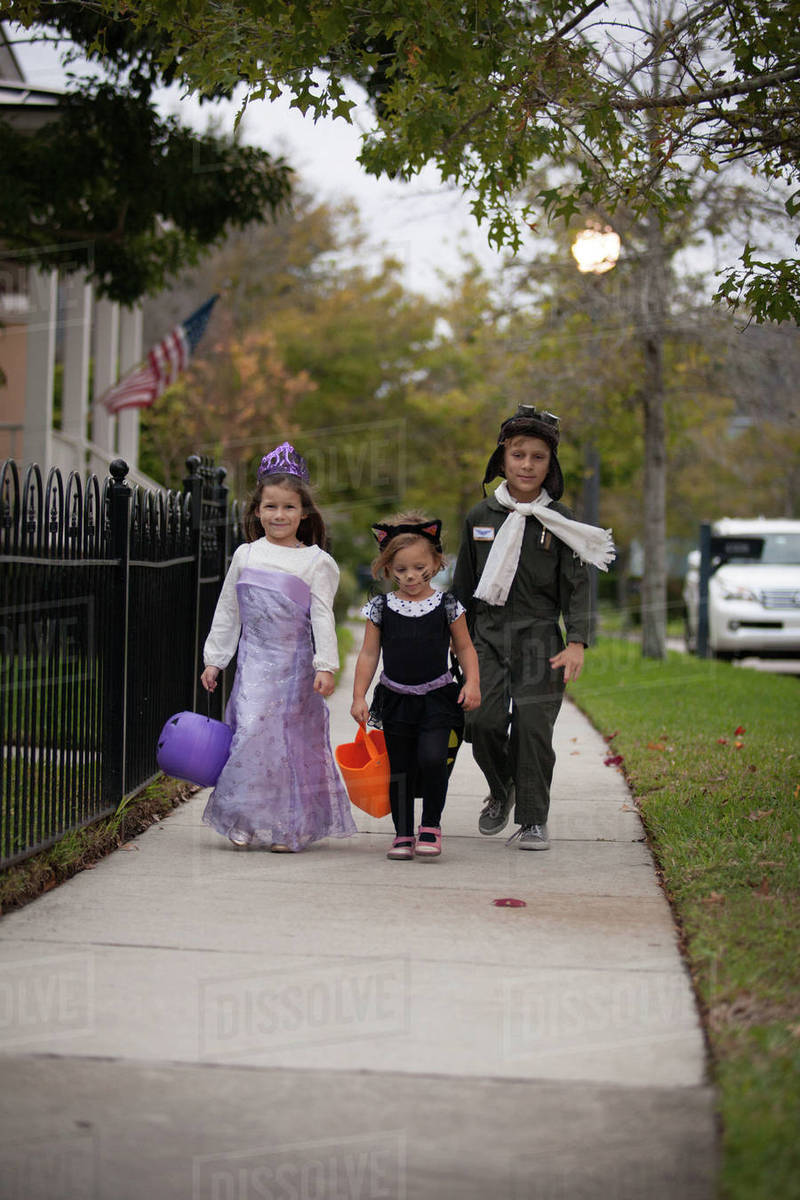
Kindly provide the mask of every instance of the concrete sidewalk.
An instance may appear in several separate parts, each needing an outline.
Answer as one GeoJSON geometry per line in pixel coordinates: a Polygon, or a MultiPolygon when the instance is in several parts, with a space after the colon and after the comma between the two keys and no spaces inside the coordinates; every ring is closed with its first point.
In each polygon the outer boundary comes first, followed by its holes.
{"type": "MultiPolygon", "coordinates": [[[[715,1154],[714,1096],[706,1080],[704,1043],[670,913],[621,774],[603,765],[605,743],[569,703],[557,723],[558,760],[550,825],[552,850],[522,853],[476,831],[485,785],[465,745],[454,769],[444,821],[444,853],[440,861],[388,862],[389,820],[361,819],[359,838],[323,843],[298,856],[237,851],[200,823],[206,792],[124,849],[0,923],[0,1193],[29,1200],[87,1197],[118,1200],[293,1200],[460,1197],[464,1200],[712,1200],[715,1154]],[[496,907],[504,896],[525,900],[525,908],[496,907]]],[[[331,703],[333,743],[353,740],[347,676],[331,703]]]]}

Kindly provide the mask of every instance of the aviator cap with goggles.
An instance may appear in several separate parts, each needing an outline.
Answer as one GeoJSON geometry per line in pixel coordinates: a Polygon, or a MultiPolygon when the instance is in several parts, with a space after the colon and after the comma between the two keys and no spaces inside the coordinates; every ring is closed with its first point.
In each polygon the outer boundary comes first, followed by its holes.
{"type": "Polygon", "coordinates": [[[563,477],[556,453],[559,440],[559,418],[548,411],[540,410],[531,405],[519,405],[516,413],[504,420],[501,424],[496,448],[489,459],[482,483],[485,495],[486,485],[497,477],[504,477],[504,455],[506,443],[516,436],[537,437],[548,445],[551,454],[549,470],[543,486],[552,500],[559,500],[563,494],[564,486],[563,477]]]}

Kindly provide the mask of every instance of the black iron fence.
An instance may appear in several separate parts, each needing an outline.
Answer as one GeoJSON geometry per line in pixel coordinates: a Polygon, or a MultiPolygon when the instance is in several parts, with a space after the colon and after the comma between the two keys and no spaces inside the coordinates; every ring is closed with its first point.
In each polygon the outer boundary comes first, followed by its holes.
{"type": "MultiPolygon", "coordinates": [[[[0,685],[0,866],[6,866],[54,843],[65,834],[110,813],[157,773],[154,747],[163,722],[173,713],[208,703],[197,694],[201,651],[230,555],[240,540],[238,505],[229,505],[224,470],[195,455],[188,460],[183,492],[149,492],[126,483],[127,463],[115,460],[105,482],[71,473],[65,482],[57,469],[44,478],[35,464],[21,474],[13,459],[0,466],[0,648],[3,652],[0,685]]],[[[227,692],[226,677],[211,699],[212,715],[221,715],[227,692]]]]}

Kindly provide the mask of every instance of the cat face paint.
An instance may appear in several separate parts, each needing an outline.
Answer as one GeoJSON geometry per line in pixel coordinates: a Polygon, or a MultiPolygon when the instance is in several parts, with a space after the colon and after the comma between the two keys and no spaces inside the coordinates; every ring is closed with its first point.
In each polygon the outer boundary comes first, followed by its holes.
{"type": "Polygon", "coordinates": [[[395,587],[401,598],[418,600],[426,598],[434,593],[429,583],[436,570],[436,561],[431,543],[421,538],[397,552],[392,559],[390,570],[395,587]]]}

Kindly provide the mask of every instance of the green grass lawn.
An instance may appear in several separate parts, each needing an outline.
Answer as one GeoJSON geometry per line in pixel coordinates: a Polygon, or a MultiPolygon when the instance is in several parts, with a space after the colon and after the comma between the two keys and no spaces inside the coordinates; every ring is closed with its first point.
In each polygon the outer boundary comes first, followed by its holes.
{"type": "Polygon", "coordinates": [[[643,661],[637,644],[607,639],[587,653],[586,671],[570,692],[619,756],[640,810],[680,925],[711,1048],[723,1130],[722,1195],[730,1200],[782,1200],[800,1196],[800,854],[800,680],[671,653],[666,662],[643,661]]]}
{"type": "MultiPolygon", "coordinates": [[[[614,636],[621,634],[640,639],[642,630],[640,614],[630,608],[623,608],[609,602],[600,602],[597,611],[598,630],[600,634],[614,636]]],[[[666,632],[668,637],[683,638],[685,625],[684,616],[684,606],[682,602],[668,606],[666,632]]]]}

